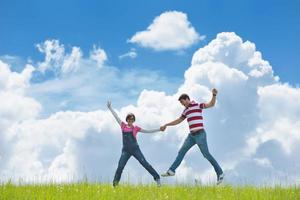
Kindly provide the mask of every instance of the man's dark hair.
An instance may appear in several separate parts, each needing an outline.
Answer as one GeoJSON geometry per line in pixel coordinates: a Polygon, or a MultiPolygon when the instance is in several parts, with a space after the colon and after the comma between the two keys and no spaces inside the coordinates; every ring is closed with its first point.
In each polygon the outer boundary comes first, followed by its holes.
{"type": "Polygon", "coordinates": [[[129,118],[133,118],[134,122],[135,120],[135,115],[133,113],[129,113],[128,115],[127,113],[126,120],[126,122],[129,118]]]}
{"type": "Polygon", "coordinates": [[[183,99],[184,100],[188,99],[189,100],[190,100],[189,96],[186,94],[181,94],[178,100],[179,100],[179,101],[183,99]]]}

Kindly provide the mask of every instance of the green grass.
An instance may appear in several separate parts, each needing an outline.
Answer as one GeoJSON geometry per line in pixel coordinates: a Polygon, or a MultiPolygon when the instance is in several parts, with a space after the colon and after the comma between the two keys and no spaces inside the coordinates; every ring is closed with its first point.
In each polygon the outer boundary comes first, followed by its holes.
{"type": "Polygon", "coordinates": [[[114,188],[110,185],[106,184],[88,183],[64,184],[45,184],[37,185],[39,184],[27,185],[16,185],[9,183],[0,185],[0,200],[5,199],[9,200],[16,199],[119,199],[133,200],[140,199],[144,200],[167,199],[173,200],[205,199],[209,200],[214,199],[236,199],[240,200],[249,199],[267,199],[300,200],[300,186],[286,187],[264,187],[244,186],[236,187],[227,185],[221,186],[203,186],[181,185],[164,185],[158,189],[155,185],[131,185],[127,184],[114,188]]]}

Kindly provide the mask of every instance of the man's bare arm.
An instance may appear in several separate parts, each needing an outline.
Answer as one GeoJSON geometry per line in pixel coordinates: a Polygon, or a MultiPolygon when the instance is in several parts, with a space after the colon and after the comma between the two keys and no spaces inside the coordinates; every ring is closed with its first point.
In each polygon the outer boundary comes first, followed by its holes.
{"type": "Polygon", "coordinates": [[[216,101],[216,97],[218,92],[215,88],[212,90],[212,98],[210,102],[209,103],[205,103],[204,106],[205,108],[209,108],[214,106],[216,101]]]}
{"type": "Polygon", "coordinates": [[[180,117],[177,119],[164,125],[160,127],[160,130],[163,131],[165,130],[167,126],[173,126],[178,124],[182,122],[185,118],[181,116],[182,117],[180,117]]]}

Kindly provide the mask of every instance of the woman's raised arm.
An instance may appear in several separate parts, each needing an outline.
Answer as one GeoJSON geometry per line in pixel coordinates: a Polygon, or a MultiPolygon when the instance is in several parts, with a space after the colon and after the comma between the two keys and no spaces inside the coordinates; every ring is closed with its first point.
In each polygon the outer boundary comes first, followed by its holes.
{"type": "Polygon", "coordinates": [[[118,123],[120,126],[122,122],[121,120],[118,116],[117,114],[113,109],[111,105],[111,101],[108,101],[107,104],[108,109],[109,109],[118,123]]]}

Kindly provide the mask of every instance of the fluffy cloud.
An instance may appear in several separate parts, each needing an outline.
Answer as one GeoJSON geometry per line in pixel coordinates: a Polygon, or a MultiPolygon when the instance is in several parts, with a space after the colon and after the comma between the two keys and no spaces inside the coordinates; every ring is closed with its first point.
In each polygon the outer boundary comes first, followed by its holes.
{"type": "Polygon", "coordinates": [[[31,85],[29,84],[32,73],[34,70],[33,66],[29,65],[26,65],[23,70],[19,73],[11,71],[11,66],[5,63],[0,60],[0,100],[1,98],[0,110],[0,165],[8,159],[11,146],[7,144],[7,140],[9,136],[6,134],[9,128],[16,123],[26,120],[37,118],[42,108],[41,104],[34,99],[26,95],[26,89],[31,85]]]}
{"type": "Polygon", "coordinates": [[[0,109],[0,130],[4,130],[10,125],[14,122],[30,118],[36,117],[41,110],[41,106],[37,101],[25,95],[26,88],[30,87],[29,86],[29,82],[34,68],[30,65],[26,65],[21,73],[13,72],[10,70],[10,66],[0,60],[0,96],[1,100],[0,109]]]}
{"type": "Polygon", "coordinates": [[[23,93],[26,88],[29,84],[30,79],[33,71],[34,71],[34,67],[28,64],[25,67],[21,73],[12,72],[9,65],[5,63],[0,60],[0,90],[7,91],[12,91],[18,93],[23,93]]]}
{"type": "Polygon", "coordinates": [[[96,48],[96,46],[94,46],[93,49],[93,51],[91,51],[90,56],[91,59],[97,62],[98,66],[101,66],[99,67],[103,66],[104,62],[107,60],[107,56],[105,51],[104,50],[100,48],[96,48]]]}
{"type": "Polygon", "coordinates": [[[261,144],[267,141],[275,140],[279,142],[282,147],[283,151],[287,154],[291,154],[297,147],[300,141],[300,137],[298,133],[300,126],[299,120],[300,116],[300,90],[297,88],[293,88],[287,84],[274,84],[259,88],[258,92],[259,98],[259,104],[258,104],[260,112],[259,115],[261,122],[257,128],[255,135],[248,139],[249,145],[253,147],[252,152],[261,144]]]}
{"type": "Polygon", "coordinates": [[[71,180],[72,176],[75,175],[80,167],[77,161],[77,146],[74,146],[76,142],[82,140],[90,130],[99,132],[104,125],[101,123],[103,117],[108,116],[102,112],[85,113],[75,112],[61,112],[53,115],[46,119],[34,120],[28,120],[11,126],[6,135],[7,141],[10,145],[11,149],[10,156],[5,164],[3,164],[3,173],[7,176],[25,177],[28,181],[33,179],[31,177],[34,171],[36,176],[43,177],[50,177],[54,179],[66,181],[71,180]],[[24,167],[19,168],[20,164],[24,167]],[[34,134],[34,141],[32,138],[34,134]]]}
{"type": "Polygon", "coordinates": [[[155,18],[145,31],[138,32],[128,41],[132,43],[136,43],[144,47],[151,48],[158,51],[169,50],[178,50],[187,48],[196,43],[200,40],[205,38],[199,35],[191,25],[187,18],[187,15],[184,13],[176,11],[170,11],[161,14],[161,15],[155,18]]]}
{"type": "Polygon", "coordinates": [[[176,79],[170,80],[162,76],[157,72],[144,69],[120,69],[116,67],[104,65],[107,60],[106,52],[94,45],[88,56],[84,56],[79,47],[72,47],[71,53],[64,49],[64,45],[55,40],[48,40],[43,43],[38,45],[43,51],[45,55],[45,62],[37,62],[38,69],[41,69],[41,66],[49,66],[44,72],[38,71],[34,72],[30,89],[26,92],[44,105],[47,105],[43,111],[42,116],[48,116],[55,112],[63,110],[78,110],[85,111],[102,107],[108,99],[116,102],[118,106],[128,104],[138,97],[139,93],[145,88],[150,89],[160,90],[168,88],[168,92],[176,90],[177,84],[176,79]],[[57,56],[49,56],[50,52],[64,52],[57,56]],[[55,61],[48,57],[55,57],[57,61],[55,65],[49,65],[55,61]],[[62,50],[49,50],[54,47],[62,50]],[[122,97],[122,101],[118,100],[122,97]],[[47,51],[43,49],[48,49],[47,51]]]}
{"type": "Polygon", "coordinates": [[[83,54],[80,48],[75,46],[71,48],[73,49],[70,54],[67,53],[63,44],[60,44],[59,40],[46,40],[45,42],[36,45],[38,49],[41,53],[45,54],[45,61],[37,63],[39,72],[44,73],[48,71],[53,72],[56,76],[69,74],[78,70],[82,63],[89,62],[96,62],[96,67],[102,67],[107,59],[106,51],[93,45],[93,49],[90,53],[89,59],[83,59],[83,54]]]}
{"type": "Polygon", "coordinates": [[[77,70],[77,69],[79,65],[80,60],[82,56],[82,54],[80,48],[76,47],[73,47],[70,55],[65,56],[64,60],[62,64],[61,70],[63,74],[68,73],[77,70]]]}
{"type": "MultiPolygon", "coordinates": [[[[299,151],[299,138],[297,134],[299,130],[298,116],[299,89],[279,82],[279,77],[275,76],[270,63],[262,59],[262,54],[256,50],[255,45],[248,41],[244,42],[235,33],[221,33],[206,46],[195,52],[190,66],[185,73],[185,81],[173,96],[159,96],[159,103],[152,102],[157,92],[143,92],[140,97],[147,96],[148,102],[151,111],[155,113],[155,108],[161,108],[161,104],[169,106],[164,112],[169,116],[179,116],[180,112],[176,98],[183,92],[188,93],[194,99],[201,101],[208,101],[211,95],[209,90],[214,87],[219,89],[218,101],[216,107],[210,110],[205,110],[205,122],[211,152],[224,167],[228,183],[239,184],[243,183],[264,184],[293,184],[299,182],[299,174],[295,169],[295,163],[299,163],[295,156],[299,151]],[[277,141],[276,145],[271,147],[264,147],[265,143],[277,141]],[[264,148],[268,148],[268,153],[261,154],[264,148]],[[163,101],[172,98],[169,102],[163,101]],[[285,164],[279,164],[284,160],[285,164]]],[[[199,150],[193,148],[186,158],[184,164],[179,167],[177,177],[182,181],[187,179],[191,181],[195,177],[206,183],[214,182],[215,178],[212,168],[205,159],[199,159],[199,150]]],[[[159,140],[169,144],[172,140],[175,144],[163,148],[165,153],[170,156],[166,158],[161,154],[162,160],[171,163],[176,154],[177,150],[186,134],[186,127],[180,126],[176,128],[171,128],[166,135],[159,140]],[[170,137],[168,133],[173,133],[176,137],[170,137]]],[[[166,169],[169,164],[158,164],[166,169]]]]}
{"type": "Polygon", "coordinates": [[[217,37],[206,46],[200,49],[194,54],[191,67],[185,73],[185,82],[182,87],[184,91],[191,91],[195,93],[194,98],[200,98],[203,88],[198,86],[198,91],[196,85],[220,88],[220,92],[217,105],[216,110],[211,113],[207,113],[207,129],[218,135],[209,135],[213,139],[212,147],[217,146],[215,152],[216,157],[220,157],[227,173],[227,181],[231,183],[278,184],[295,183],[299,182],[299,173],[295,172],[294,167],[291,163],[298,163],[297,159],[290,155],[295,155],[300,150],[296,148],[300,143],[297,133],[300,130],[298,121],[299,117],[299,107],[297,99],[300,97],[299,89],[279,82],[279,77],[275,76],[271,66],[267,61],[263,60],[260,52],[256,51],[254,44],[248,41],[243,42],[242,39],[233,33],[219,33],[217,37]],[[278,145],[272,147],[268,154],[261,155],[257,152],[266,142],[277,141],[278,145]],[[285,160],[284,168],[278,166],[281,161],[285,160]],[[279,155],[275,160],[272,156],[273,153],[279,155]],[[283,151],[283,154],[278,154],[278,151],[283,151]],[[294,172],[292,176],[288,173],[294,172]]]}
{"type": "Polygon", "coordinates": [[[58,40],[47,40],[42,44],[38,44],[36,45],[38,49],[40,52],[45,54],[45,58],[44,62],[39,63],[39,70],[44,73],[47,70],[53,68],[53,69],[60,68],[61,61],[62,62],[63,62],[65,51],[64,46],[60,44],[58,40]]]}
{"type": "MultiPolygon", "coordinates": [[[[188,93],[191,98],[200,102],[207,101],[211,98],[211,88],[216,87],[219,91],[217,105],[212,109],[204,110],[205,123],[210,151],[225,170],[227,183],[236,184],[290,184],[299,183],[300,174],[298,170],[300,161],[298,157],[300,140],[299,135],[300,127],[299,122],[300,94],[299,89],[280,82],[269,63],[262,58],[262,54],[256,50],[255,44],[248,41],[244,41],[234,33],[220,33],[209,44],[195,52],[190,66],[184,74],[184,81],[176,91],[170,94],[155,89],[138,92],[136,103],[132,105],[122,106],[117,111],[123,120],[128,112],[134,112],[137,118],[136,123],[144,128],[155,128],[164,123],[179,117],[183,109],[176,99],[182,93],[188,93]]],[[[88,112],[62,111],[54,113],[42,119],[35,114],[28,120],[22,120],[10,125],[2,135],[6,145],[2,148],[3,155],[0,168],[5,177],[41,177],[41,181],[52,179],[59,181],[70,181],[79,179],[87,175],[90,180],[111,181],[121,152],[121,137],[119,127],[107,109],[88,112]]],[[[160,172],[165,171],[175,159],[179,148],[188,132],[187,123],[183,123],[175,127],[171,127],[164,133],[138,135],[140,146],[147,160],[160,172]]],[[[215,175],[211,165],[202,157],[198,147],[193,147],[186,156],[183,162],[177,171],[175,178],[163,179],[164,183],[184,182],[193,183],[195,179],[199,182],[207,184],[215,183],[215,175]]],[[[151,176],[132,158],[125,169],[122,181],[126,181],[129,175],[130,182],[151,181],[151,176]]],[[[114,77],[116,68],[103,67],[97,69],[110,77],[114,77]]],[[[59,81],[69,82],[64,86],[81,85],[74,77],[70,76],[59,81]]],[[[123,80],[139,77],[136,73],[128,73],[120,77],[119,83],[125,83],[123,80]]],[[[133,85],[120,86],[116,91],[125,90],[127,96],[133,85]]],[[[145,75],[136,82],[147,84],[152,83],[145,75]]],[[[49,83],[39,84],[40,89],[48,88],[54,85],[49,83]]],[[[92,78],[98,84],[102,82],[97,73],[92,73],[99,79],[92,78]]],[[[83,74],[79,67],[76,73],[83,74]]],[[[7,78],[2,84],[7,85],[7,78]]],[[[114,106],[119,102],[113,101],[114,106]]],[[[91,72],[86,76],[91,77],[91,72]]],[[[60,88],[55,86],[53,90],[60,88]]]]}

